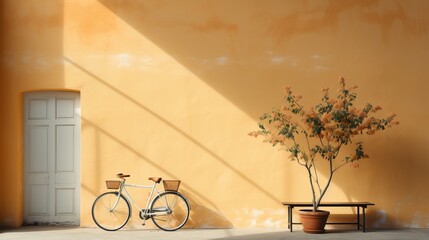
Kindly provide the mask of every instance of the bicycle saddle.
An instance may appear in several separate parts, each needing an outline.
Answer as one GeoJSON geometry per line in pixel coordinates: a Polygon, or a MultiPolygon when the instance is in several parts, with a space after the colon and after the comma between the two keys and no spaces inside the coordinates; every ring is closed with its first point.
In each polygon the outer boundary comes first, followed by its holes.
{"type": "Polygon", "coordinates": [[[148,180],[152,180],[153,182],[160,183],[162,179],[161,177],[149,177],[148,180]]]}

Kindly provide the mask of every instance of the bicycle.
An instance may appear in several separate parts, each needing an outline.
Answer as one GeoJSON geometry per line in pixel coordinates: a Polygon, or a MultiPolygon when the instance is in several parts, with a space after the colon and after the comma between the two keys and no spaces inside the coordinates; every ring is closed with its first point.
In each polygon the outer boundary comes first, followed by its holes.
{"type": "Polygon", "coordinates": [[[145,226],[145,221],[150,218],[157,227],[165,231],[174,231],[183,227],[188,220],[190,212],[190,206],[188,201],[185,196],[178,192],[180,180],[163,180],[164,191],[158,191],[157,186],[163,179],[159,177],[151,177],[147,179],[153,181],[153,186],[130,184],[126,183],[126,178],[131,176],[120,173],[116,175],[121,180],[106,181],[106,185],[108,189],[116,189],[116,191],[106,192],[97,197],[94,202],[92,208],[92,217],[97,226],[108,231],[115,231],[120,229],[126,225],[131,216],[131,206],[130,201],[139,211],[139,215],[145,226]],[[140,208],[127,191],[127,187],[142,188],[151,189],[144,209],[140,208]]]}

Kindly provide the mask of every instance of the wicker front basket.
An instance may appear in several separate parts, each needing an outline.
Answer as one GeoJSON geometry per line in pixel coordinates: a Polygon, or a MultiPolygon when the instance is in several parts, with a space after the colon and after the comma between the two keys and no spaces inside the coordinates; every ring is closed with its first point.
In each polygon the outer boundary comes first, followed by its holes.
{"type": "Polygon", "coordinates": [[[113,180],[107,180],[106,183],[107,188],[110,189],[119,189],[121,181],[113,180]]]}
{"type": "Polygon", "coordinates": [[[179,180],[163,180],[163,183],[165,191],[178,191],[181,181],[179,180]]]}

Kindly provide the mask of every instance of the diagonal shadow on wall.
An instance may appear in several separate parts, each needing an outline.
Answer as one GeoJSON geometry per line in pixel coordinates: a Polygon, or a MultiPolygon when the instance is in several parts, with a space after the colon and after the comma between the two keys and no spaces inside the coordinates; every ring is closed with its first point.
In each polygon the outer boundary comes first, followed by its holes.
{"type": "MultiPolygon", "coordinates": [[[[148,108],[125,93],[116,88],[87,70],[72,60],[64,56],[64,61],[72,65],[103,85],[122,97],[131,103],[137,106],[145,112],[149,113],[170,128],[183,136],[191,142],[197,147],[203,150],[226,167],[232,171],[241,178],[253,186],[259,191],[265,195],[270,199],[277,203],[282,202],[265,189],[259,185],[223,159],[214,152],[205,146],[185,132],[171,123],[155,112],[148,108]]],[[[123,146],[126,147],[126,143],[122,143],[123,146]]],[[[173,176],[172,174],[168,173],[169,174],[173,176]]],[[[136,154],[139,152],[135,152],[136,154]]],[[[153,162],[149,161],[153,164],[153,162]]]]}

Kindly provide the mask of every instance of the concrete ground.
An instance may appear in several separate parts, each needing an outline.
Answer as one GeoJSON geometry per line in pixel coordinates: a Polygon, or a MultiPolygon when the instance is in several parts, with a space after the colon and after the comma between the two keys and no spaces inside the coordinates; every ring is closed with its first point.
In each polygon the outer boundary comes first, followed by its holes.
{"type": "Polygon", "coordinates": [[[63,227],[59,226],[26,226],[21,228],[11,229],[0,229],[0,239],[21,240],[100,240],[126,239],[129,240],[135,239],[154,240],[206,240],[210,239],[215,240],[259,240],[310,239],[345,239],[349,240],[358,239],[366,239],[364,240],[375,239],[380,240],[387,239],[391,240],[400,239],[411,239],[415,240],[422,239],[429,240],[429,229],[410,229],[370,230],[365,233],[353,230],[327,230],[326,233],[318,235],[303,233],[300,229],[292,233],[283,229],[184,229],[174,232],[166,232],[158,230],[132,229],[124,229],[114,232],[109,232],[96,228],[63,227]]]}

